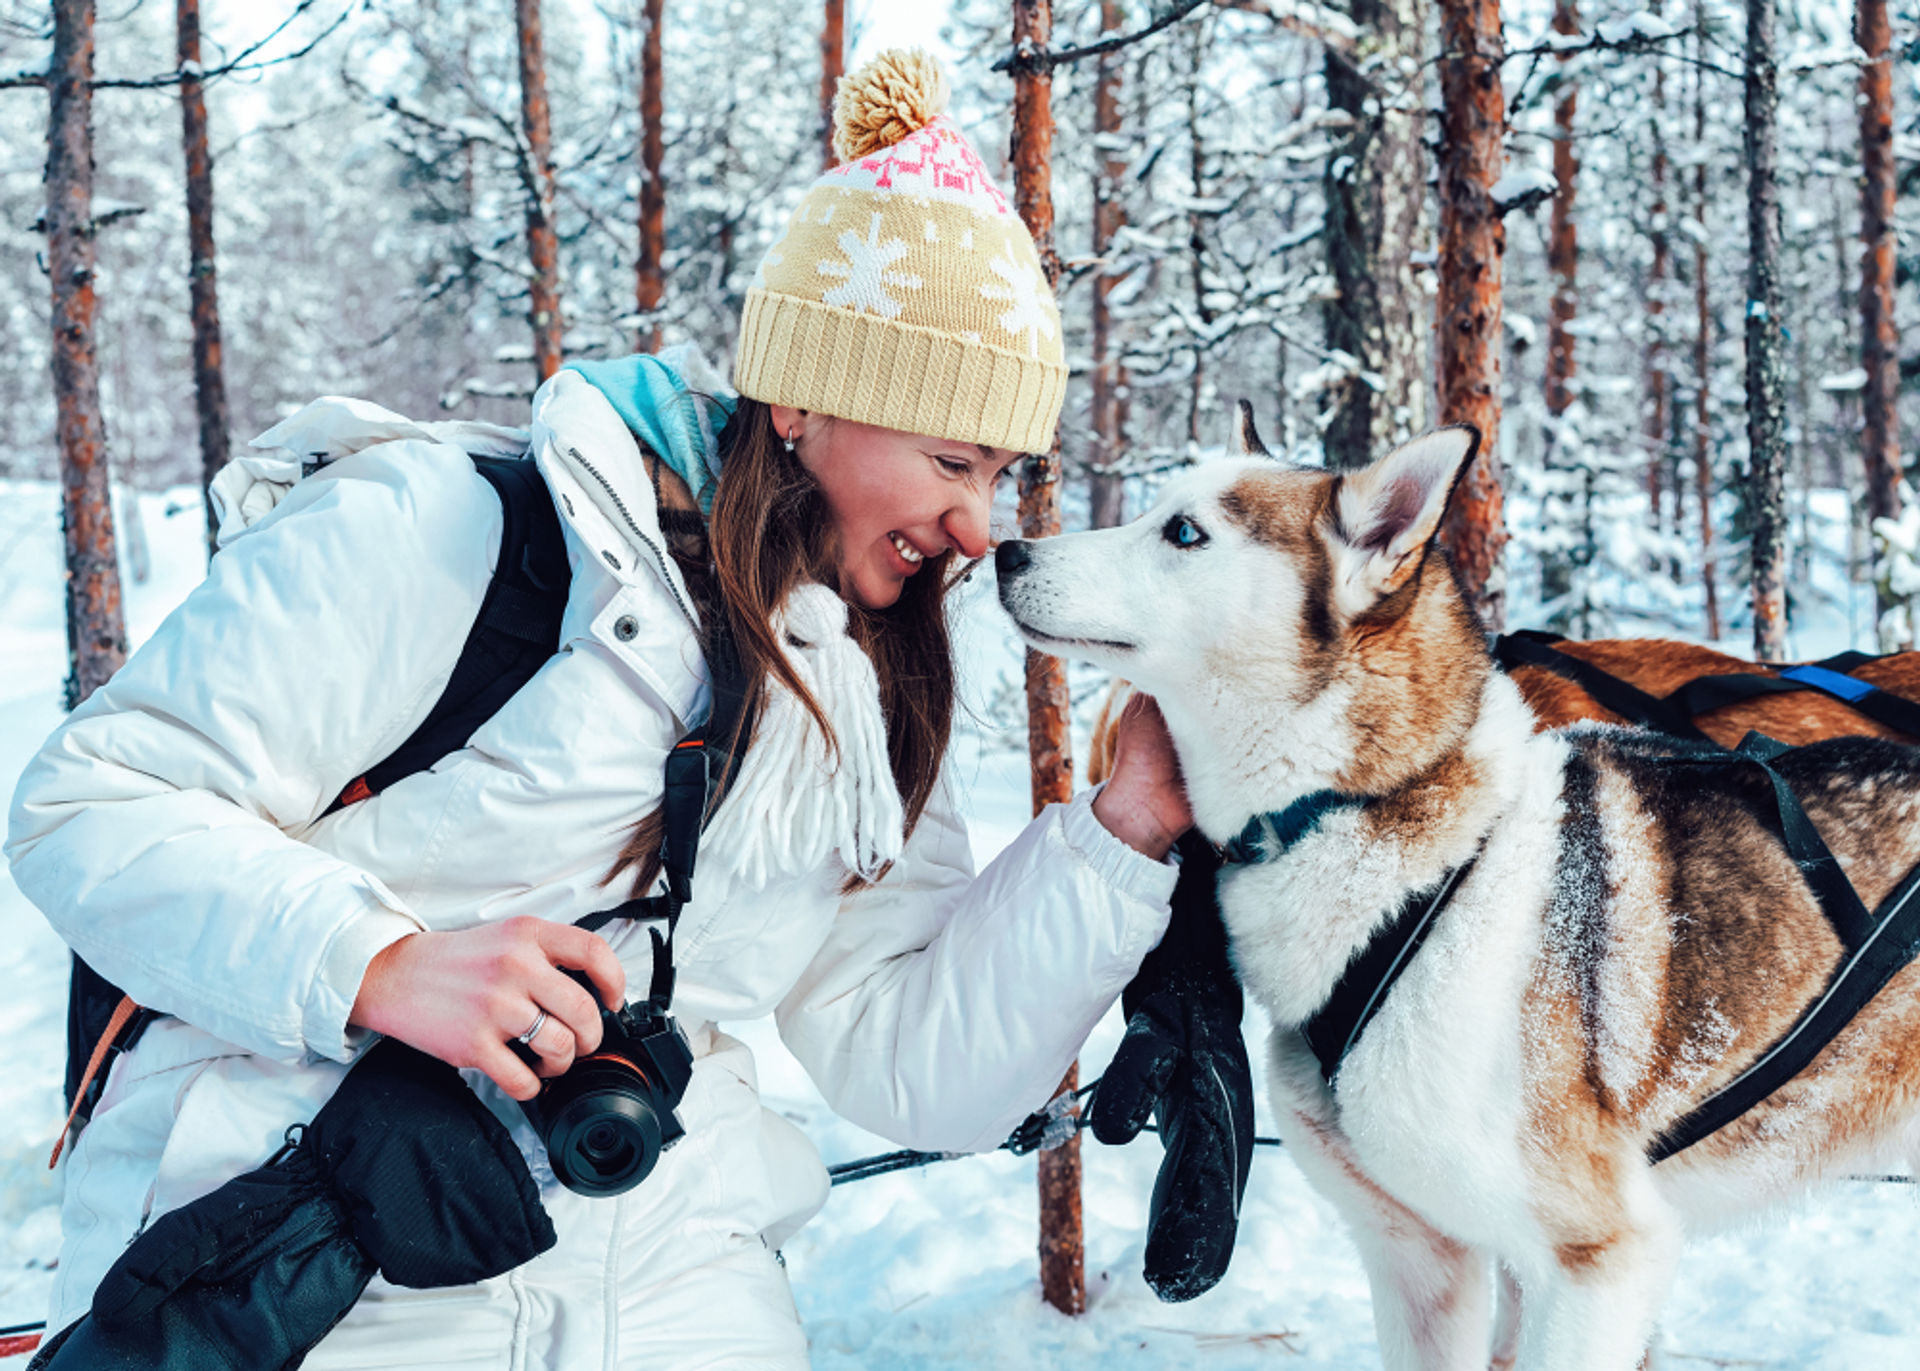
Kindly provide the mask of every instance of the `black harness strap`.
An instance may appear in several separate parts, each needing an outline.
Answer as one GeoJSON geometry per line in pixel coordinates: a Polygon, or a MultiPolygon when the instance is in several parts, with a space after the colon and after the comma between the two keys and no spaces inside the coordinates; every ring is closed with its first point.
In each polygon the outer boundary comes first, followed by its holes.
{"type": "MultiPolygon", "coordinates": [[[[1377,927],[1364,948],[1350,960],[1326,1003],[1303,1025],[1302,1033],[1321,1064],[1323,1078],[1331,1082],[1342,1061],[1384,1005],[1390,989],[1407,967],[1479,858],[1477,853],[1447,874],[1433,887],[1409,896],[1393,916],[1377,927]]],[[[1366,796],[1327,790],[1314,791],[1293,801],[1284,809],[1254,815],[1237,835],[1215,848],[1223,865],[1259,865],[1276,860],[1317,829],[1323,819],[1342,810],[1365,806],[1366,796]]]]}
{"type": "Polygon", "coordinates": [[[1553,644],[1564,640],[1555,635],[1529,629],[1498,636],[1492,645],[1497,660],[1507,669],[1523,665],[1544,669],[1576,683],[1606,709],[1625,718],[1653,727],[1671,736],[1715,746],[1693,723],[1691,715],[1668,701],[1649,694],[1580,659],[1559,651],[1553,644]]]}
{"type": "Polygon", "coordinates": [[[1888,727],[1920,740],[1920,705],[1848,674],[1852,667],[1876,659],[1860,653],[1848,653],[1821,662],[1784,668],[1774,677],[1745,672],[1703,677],[1687,683],[1667,698],[1694,716],[1724,705],[1768,695],[1813,689],[1888,727]]]}
{"type": "Polygon", "coordinates": [[[1323,1078],[1331,1083],[1340,1066],[1384,1004],[1393,985],[1411,963],[1439,917],[1471,873],[1479,854],[1447,873],[1435,886],[1410,896],[1390,920],[1378,927],[1363,950],[1350,961],[1325,1005],[1308,1020],[1301,1032],[1319,1061],[1323,1078]]]}
{"type": "Polygon", "coordinates": [[[1818,901],[1821,910],[1850,955],[1865,945],[1876,929],[1876,919],[1864,905],[1838,861],[1773,763],[1792,748],[1756,732],[1750,732],[1732,752],[1711,744],[1703,748],[1674,751],[1655,760],[1666,764],[1723,768],[1735,765],[1759,766],[1771,783],[1783,844],[1818,901]]]}
{"type": "Polygon", "coordinates": [[[1649,1162],[1658,1164],[1708,1136],[1763,1101],[1808,1066],[1898,972],[1920,955],[1920,867],[1916,867],[1873,913],[1874,926],[1861,946],[1852,949],[1820,998],[1798,1019],[1792,1028],[1743,1073],[1664,1131],[1648,1149],[1649,1162]]]}
{"type": "Polygon", "coordinates": [[[1813,663],[1782,668],[1775,676],[1745,671],[1696,678],[1664,697],[1653,697],[1589,663],[1558,650],[1552,645],[1565,640],[1555,634],[1525,630],[1497,637],[1492,644],[1495,656],[1506,669],[1525,664],[1548,670],[1578,684],[1611,712],[1678,737],[1696,741],[1704,738],[1692,721],[1702,713],[1763,696],[1814,689],[1847,705],[1861,715],[1920,740],[1920,703],[1892,694],[1849,674],[1856,667],[1879,658],[1852,650],[1813,663]]]}

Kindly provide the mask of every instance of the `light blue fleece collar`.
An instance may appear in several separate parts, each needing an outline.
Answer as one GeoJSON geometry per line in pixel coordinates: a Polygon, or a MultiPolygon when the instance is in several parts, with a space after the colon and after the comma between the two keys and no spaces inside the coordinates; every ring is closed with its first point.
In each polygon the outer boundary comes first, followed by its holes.
{"type": "Polygon", "coordinates": [[[568,362],[565,369],[575,370],[607,398],[633,433],[685,480],[704,514],[710,515],[719,475],[718,431],[733,414],[738,398],[729,392],[710,394],[695,390],[675,368],[654,355],[638,354],[618,359],[568,362]]]}

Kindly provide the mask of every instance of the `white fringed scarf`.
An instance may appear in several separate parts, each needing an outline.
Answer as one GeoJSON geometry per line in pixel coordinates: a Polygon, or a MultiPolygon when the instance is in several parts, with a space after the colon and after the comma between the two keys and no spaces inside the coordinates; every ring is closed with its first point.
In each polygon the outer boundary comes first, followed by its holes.
{"type": "Polygon", "coordinates": [[[701,840],[702,857],[712,854],[745,889],[763,889],[774,877],[815,871],[835,852],[849,871],[869,880],[900,856],[904,845],[904,810],[891,770],[877,677],[870,658],[847,632],[848,609],[839,596],[825,586],[809,583],[796,588],[773,618],[772,627],[795,674],[811,694],[834,729],[839,755],[831,756],[820,730],[797,695],[770,676],[753,740],[739,771],[701,840]]]}

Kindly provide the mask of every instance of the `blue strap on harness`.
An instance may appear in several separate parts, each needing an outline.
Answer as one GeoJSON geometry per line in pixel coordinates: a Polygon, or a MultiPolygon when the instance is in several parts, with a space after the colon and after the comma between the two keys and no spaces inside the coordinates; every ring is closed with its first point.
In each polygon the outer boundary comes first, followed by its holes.
{"type": "Polygon", "coordinates": [[[1780,677],[1816,688],[1850,703],[1855,703],[1876,692],[1878,688],[1871,684],[1840,672],[1815,664],[1790,666],[1777,672],[1780,677]]]}
{"type": "Polygon", "coordinates": [[[1280,810],[1255,815],[1236,836],[1220,846],[1222,861],[1232,864],[1256,864],[1276,860],[1317,828],[1323,818],[1342,809],[1360,807],[1366,798],[1326,789],[1309,793],[1280,810]]]}

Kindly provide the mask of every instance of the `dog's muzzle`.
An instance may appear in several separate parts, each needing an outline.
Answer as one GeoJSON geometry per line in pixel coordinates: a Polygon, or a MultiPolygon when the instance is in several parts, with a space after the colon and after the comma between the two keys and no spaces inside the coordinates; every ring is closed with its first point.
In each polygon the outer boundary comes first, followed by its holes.
{"type": "Polygon", "coordinates": [[[1025,540],[1009,539],[998,544],[995,554],[995,563],[997,575],[1003,583],[1023,572],[1031,563],[1031,544],[1025,540]]]}

